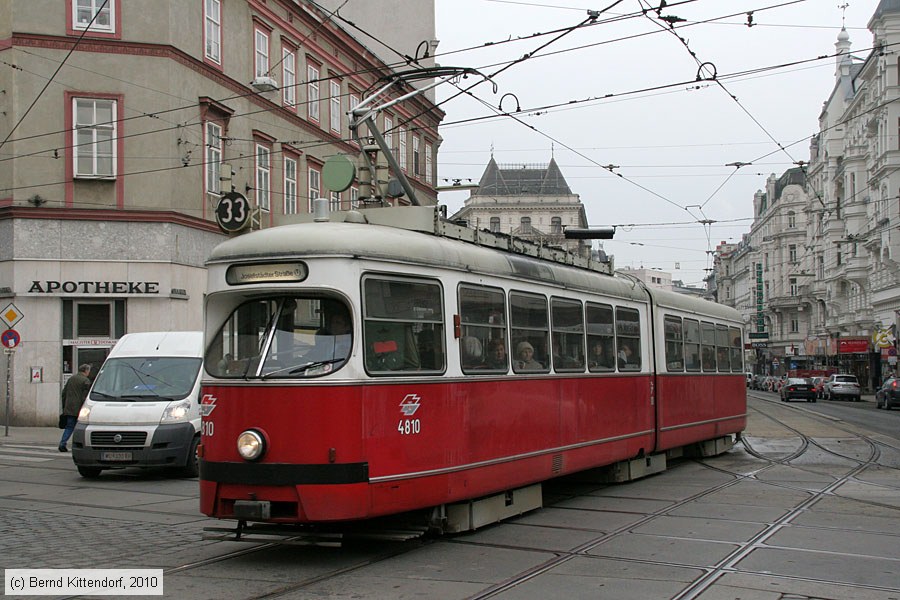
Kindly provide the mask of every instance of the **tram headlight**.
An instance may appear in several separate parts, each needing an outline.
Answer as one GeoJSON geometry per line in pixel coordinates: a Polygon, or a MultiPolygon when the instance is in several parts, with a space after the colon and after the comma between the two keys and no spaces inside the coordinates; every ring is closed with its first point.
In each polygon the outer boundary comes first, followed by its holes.
{"type": "Polygon", "coordinates": [[[247,430],[240,434],[237,440],[237,450],[241,457],[249,461],[254,461],[259,459],[264,454],[266,447],[264,436],[260,432],[253,430],[247,430]]]}

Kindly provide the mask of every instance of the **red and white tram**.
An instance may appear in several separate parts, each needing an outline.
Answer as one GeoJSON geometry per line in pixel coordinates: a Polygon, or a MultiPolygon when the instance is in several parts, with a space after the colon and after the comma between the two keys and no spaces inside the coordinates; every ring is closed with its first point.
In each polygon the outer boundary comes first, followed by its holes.
{"type": "Polygon", "coordinates": [[[614,463],[654,470],[688,446],[707,454],[725,451],[747,421],[740,314],[730,308],[684,295],[646,288],[638,282],[609,274],[609,265],[558,254],[559,261],[540,257],[554,252],[443,222],[436,207],[407,207],[335,214],[331,221],[288,225],[247,234],[222,243],[211,255],[205,315],[206,341],[200,480],[202,513],[218,518],[275,523],[320,523],[358,520],[429,508],[445,529],[457,530],[540,506],[540,481],[614,463]],[[390,218],[406,222],[404,228],[371,223],[390,218]]]}

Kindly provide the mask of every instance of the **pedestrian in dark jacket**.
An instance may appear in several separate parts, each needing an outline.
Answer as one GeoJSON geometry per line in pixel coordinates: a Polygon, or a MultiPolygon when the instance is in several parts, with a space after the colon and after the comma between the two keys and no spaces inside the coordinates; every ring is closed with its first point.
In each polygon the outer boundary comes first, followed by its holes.
{"type": "Polygon", "coordinates": [[[77,421],[78,415],[91,387],[89,376],[91,369],[91,364],[82,364],[75,375],[69,378],[62,391],[63,413],[66,417],[66,424],[58,448],[60,452],[67,452],[67,443],[73,432],[77,421]]]}

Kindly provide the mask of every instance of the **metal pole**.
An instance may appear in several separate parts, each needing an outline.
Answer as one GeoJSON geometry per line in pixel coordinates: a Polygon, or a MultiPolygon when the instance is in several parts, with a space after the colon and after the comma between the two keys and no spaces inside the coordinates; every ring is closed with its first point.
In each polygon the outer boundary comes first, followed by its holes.
{"type": "Polygon", "coordinates": [[[8,350],[6,353],[7,357],[6,380],[5,426],[5,437],[9,437],[10,408],[11,404],[11,380],[10,376],[11,370],[11,362],[12,352],[8,350]]]}

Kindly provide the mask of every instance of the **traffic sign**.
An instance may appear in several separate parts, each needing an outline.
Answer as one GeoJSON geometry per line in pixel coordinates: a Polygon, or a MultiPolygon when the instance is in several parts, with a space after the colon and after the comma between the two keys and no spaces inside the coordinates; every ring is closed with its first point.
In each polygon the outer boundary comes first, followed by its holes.
{"type": "Polygon", "coordinates": [[[7,348],[14,348],[20,343],[21,339],[19,333],[13,329],[9,329],[0,334],[0,344],[7,348]]]}
{"type": "Polygon", "coordinates": [[[0,318],[10,329],[23,318],[24,314],[11,302],[7,307],[0,311],[0,318]]]}

